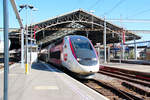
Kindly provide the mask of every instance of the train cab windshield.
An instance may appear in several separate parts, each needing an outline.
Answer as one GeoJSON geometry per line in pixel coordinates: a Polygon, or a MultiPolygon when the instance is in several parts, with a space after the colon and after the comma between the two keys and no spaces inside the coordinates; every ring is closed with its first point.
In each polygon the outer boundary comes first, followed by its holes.
{"type": "Polygon", "coordinates": [[[87,38],[83,37],[77,37],[79,36],[75,37],[71,37],[71,43],[75,52],[75,54],[77,58],[77,59],[79,62],[80,63],[84,63],[82,62],[86,61],[84,65],[89,63],[86,62],[89,61],[96,61],[97,59],[96,58],[96,54],[93,47],[92,46],[90,42],[87,38]]]}
{"type": "Polygon", "coordinates": [[[89,50],[93,50],[91,44],[87,41],[82,41],[81,39],[77,39],[77,41],[73,41],[73,45],[75,50],[83,50],[81,49],[89,50]]]}

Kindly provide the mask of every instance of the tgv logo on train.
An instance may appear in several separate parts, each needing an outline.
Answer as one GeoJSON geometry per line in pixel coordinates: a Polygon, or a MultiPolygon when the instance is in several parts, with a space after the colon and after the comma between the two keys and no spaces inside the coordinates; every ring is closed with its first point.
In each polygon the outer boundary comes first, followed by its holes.
{"type": "Polygon", "coordinates": [[[48,62],[50,62],[54,64],[61,65],[65,67],[69,70],[83,77],[88,78],[92,76],[95,73],[99,71],[99,63],[97,55],[95,49],[89,39],[83,36],[75,35],[71,35],[69,36],[65,36],[64,38],[57,42],[53,44],[48,47],[48,62]]]}

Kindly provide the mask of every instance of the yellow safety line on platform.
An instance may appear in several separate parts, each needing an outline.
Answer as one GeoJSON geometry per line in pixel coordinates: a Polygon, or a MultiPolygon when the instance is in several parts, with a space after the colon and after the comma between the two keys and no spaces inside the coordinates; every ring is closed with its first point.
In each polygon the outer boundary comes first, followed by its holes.
{"type": "Polygon", "coordinates": [[[29,73],[28,69],[29,71],[28,67],[28,64],[25,64],[25,74],[28,74],[29,73]]]}

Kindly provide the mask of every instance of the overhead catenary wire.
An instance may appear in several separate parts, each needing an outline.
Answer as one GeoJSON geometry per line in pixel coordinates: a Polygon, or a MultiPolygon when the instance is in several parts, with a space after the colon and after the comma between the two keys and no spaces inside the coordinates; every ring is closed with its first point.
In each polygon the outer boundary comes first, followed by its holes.
{"type": "Polygon", "coordinates": [[[89,10],[92,9],[99,4],[102,0],[98,0],[89,7],[88,8],[89,10]]]}
{"type": "Polygon", "coordinates": [[[115,22],[120,22],[120,20],[123,22],[128,23],[150,23],[150,19],[111,19],[106,19],[106,21],[115,22]]]}
{"type": "Polygon", "coordinates": [[[104,16],[109,14],[121,4],[126,0],[120,0],[118,3],[106,12],[101,15],[104,16]]]}
{"type": "Polygon", "coordinates": [[[147,10],[143,10],[132,15],[126,17],[128,18],[140,15],[147,12],[150,12],[150,9],[145,9],[147,10]]]}

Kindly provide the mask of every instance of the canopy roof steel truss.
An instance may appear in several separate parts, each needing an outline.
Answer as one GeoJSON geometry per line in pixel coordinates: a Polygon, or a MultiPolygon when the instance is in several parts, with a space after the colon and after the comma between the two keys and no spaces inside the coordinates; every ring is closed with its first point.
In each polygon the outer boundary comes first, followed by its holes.
{"type": "MultiPolygon", "coordinates": [[[[66,35],[70,34],[74,34],[88,36],[88,38],[94,43],[92,44],[100,43],[104,42],[103,41],[104,20],[90,13],[80,9],[81,10],[73,11],[72,12],[62,15],[58,16],[54,18],[49,19],[38,23],[34,24],[28,28],[30,34],[33,34],[35,31],[36,33],[36,40],[39,45],[42,44],[46,46],[47,45],[65,36],[66,35]],[[31,29],[32,29],[32,33],[31,33],[31,29]]],[[[107,43],[116,43],[120,41],[119,38],[121,36],[123,28],[117,26],[109,22],[106,22],[107,36],[107,43]]],[[[126,36],[126,40],[140,39],[140,37],[126,30],[125,32],[126,36]]]]}

